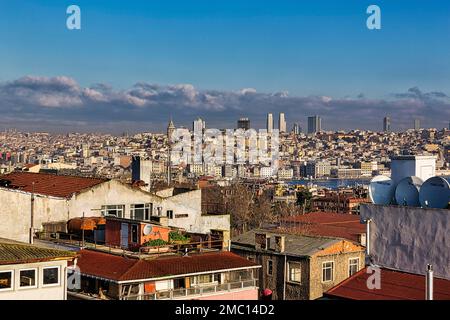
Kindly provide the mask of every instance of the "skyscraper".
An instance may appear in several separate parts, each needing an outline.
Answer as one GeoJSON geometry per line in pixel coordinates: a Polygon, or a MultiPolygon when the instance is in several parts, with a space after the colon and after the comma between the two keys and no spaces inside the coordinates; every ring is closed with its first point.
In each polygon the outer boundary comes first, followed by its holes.
{"type": "Polygon", "coordinates": [[[318,132],[322,131],[322,126],[321,128],[322,122],[321,124],[321,119],[319,116],[315,115],[316,116],[312,116],[308,117],[308,134],[318,133],[318,132]]]}
{"type": "Polygon", "coordinates": [[[383,122],[383,131],[386,132],[390,132],[391,130],[391,121],[390,117],[384,117],[383,122]]]}
{"type": "Polygon", "coordinates": [[[293,130],[292,130],[294,134],[298,135],[301,131],[301,129],[298,123],[294,123],[293,128],[293,130]]]}
{"type": "Polygon", "coordinates": [[[272,113],[268,113],[267,116],[267,132],[270,133],[273,131],[273,117],[272,113]]]}
{"type": "Polygon", "coordinates": [[[286,124],[285,115],[284,113],[280,113],[279,116],[279,131],[280,133],[285,132],[286,132],[286,124]]]}
{"type": "Polygon", "coordinates": [[[415,119],[414,122],[414,129],[417,131],[421,130],[420,129],[420,121],[419,119],[415,119]]]}
{"type": "Polygon", "coordinates": [[[249,130],[250,128],[250,120],[247,118],[240,118],[237,123],[237,128],[240,129],[249,130]]]}
{"type": "Polygon", "coordinates": [[[197,118],[197,120],[194,120],[193,125],[193,131],[196,132],[202,133],[205,128],[206,130],[206,125],[205,121],[200,118],[197,118]]]}

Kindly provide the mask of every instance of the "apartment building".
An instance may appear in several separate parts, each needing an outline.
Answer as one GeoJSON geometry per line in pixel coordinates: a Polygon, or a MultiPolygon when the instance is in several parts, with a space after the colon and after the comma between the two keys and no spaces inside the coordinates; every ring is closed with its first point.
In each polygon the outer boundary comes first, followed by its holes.
{"type": "Polygon", "coordinates": [[[257,300],[259,295],[258,288],[257,271],[260,265],[227,251],[220,251],[200,253],[185,255],[171,255],[155,257],[148,259],[140,259],[91,250],[81,250],[77,262],[81,275],[81,289],[68,293],[71,298],[85,299],[91,297],[102,299],[137,300],[257,300]]]}
{"type": "Polygon", "coordinates": [[[449,249],[450,237],[447,229],[450,224],[449,209],[434,209],[415,207],[364,204],[361,209],[361,221],[369,221],[368,249],[366,263],[367,267],[327,291],[324,297],[333,299],[360,300],[450,300],[450,253],[449,249]],[[367,286],[368,280],[371,284],[375,283],[374,279],[378,279],[378,286],[367,286]],[[432,286],[426,285],[433,282],[432,286]]]}
{"type": "Polygon", "coordinates": [[[280,300],[310,300],[320,298],[329,289],[360,270],[364,267],[364,247],[353,242],[341,238],[337,238],[280,233],[273,230],[253,230],[233,238],[232,243],[232,251],[262,266],[259,272],[260,289],[270,289],[273,293],[273,299],[280,300]]]}
{"type": "Polygon", "coordinates": [[[39,247],[4,239],[0,239],[0,300],[66,300],[67,296],[67,264],[74,259],[77,253],[39,247]]]}
{"type": "Polygon", "coordinates": [[[166,226],[184,229],[188,232],[206,234],[214,230],[230,231],[230,215],[202,215],[201,206],[201,190],[178,190],[171,187],[154,194],[115,180],[46,174],[39,174],[23,172],[14,172],[0,177],[0,202],[5,204],[3,208],[3,222],[0,226],[0,235],[15,240],[25,242],[29,242],[30,232],[45,231],[45,224],[57,222],[64,222],[77,217],[94,217],[111,216],[119,218],[134,219],[149,221],[166,218],[166,226]]]}

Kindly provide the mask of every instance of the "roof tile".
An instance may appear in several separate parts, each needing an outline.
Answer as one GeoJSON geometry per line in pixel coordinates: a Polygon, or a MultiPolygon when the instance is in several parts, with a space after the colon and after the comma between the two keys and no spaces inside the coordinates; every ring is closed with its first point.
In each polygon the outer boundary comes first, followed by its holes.
{"type": "Polygon", "coordinates": [[[94,276],[117,281],[137,280],[180,275],[229,269],[253,267],[258,265],[231,252],[216,252],[188,255],[190,256],[176,256],[160,257],[150,260],[131,258],[109,254],[92,250],[82,250],[78,259],[77,264],[80,268],[82,274],[94,276]]]}
{"type": "MultiPolygon", "coordinates": [[[[369,289],[366,283],[368,278],[371,274],[367,273],[367,268],[365,268],[326,292],[325,296],[329,297],[356,300],[425,300],[425,276],[386,269],[384,268],[381,269],[381,278],[380,289],[369,289]]],[[[434,278],[434,300],[450,300],[450,280],[434,278]]]]}
{"type": "Polygon", "coordinates": [[[39,173],[21,172],[13,172],[6,175],[0,176],[0,186],[12,189],[22,190],[22,191],[51,196],[69,198],[74,194],[86,189],[107,181],[109,180],[107,179],[82,177],[39,173]]]}

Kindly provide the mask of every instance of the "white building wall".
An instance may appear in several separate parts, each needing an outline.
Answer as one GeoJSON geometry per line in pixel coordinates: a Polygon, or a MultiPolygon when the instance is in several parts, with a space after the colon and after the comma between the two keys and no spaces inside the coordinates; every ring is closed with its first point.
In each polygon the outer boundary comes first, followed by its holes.
{"type": "MultiPolygon", "coordinates": [[[[82,217],[84,212],[85,217],[101,216],[101,206],[106,205],[125,205],[124,218],[130,218],[131,204],[138,204],[153,203],[153,215],[157,215],[157,208],[162,207],[161,216],[166,216],[167,210],[173,210],[174,219],[169,219],[169,226],[181,228],[197,233],[208,233],[210,229],[230,230],[229,216],[212,218],[201,215],[201,190],[196,190],[165,198],[127,186],[115,180],[111,180],[96,186],[69,199],[35,195],[34,210],[34,229],[41,229],[43,223],[48,222],[66,221],[76,217],[82,217]],[[187,214],[187,217],[174,218],[180,214],[187,214]]],[[[0,213],[0,237],[28,243],[29,229],[31,225],[31,194],[15,190],[0,188],[0,202],[2,206],[0,213]]]]}
{"type": "Polygon", "coordinates": [[[211,229],[226,230],[230,230],[230,220],[229,215],[221,216],[210,216],[201,214],[201,190],[195,190],[184,193],[166,199],[164,206],[165,210],[173,210],[174,218],[168,220],[169,226],[181,228],[185,229],[190,232],[207,234],[211,229]],[[183,217],[175,218],[178,214],[187,215],[187,217],[183,217]]]}
{"type": "MultiPolygon", "coordinates": [[[[0,237],[6,238],[18,241],[25,242],[29,242],[29,232],[31,225],[31,194],[20,191],[0,188],[0,203],[2,206],[0,213],[1,224],[0,222],[0,237]]],[[[40,228],[43,222],[58,221],[63,221],[68,219],[68,207],[65,199],[57,198],[52,198],[35,195],[34,206],[34,228],[40,228]]]]}
{"type": "Polygon", "coordinates": [[[424,181],[431,177],[435,175],[436,165],[436,158],[433,156],[401,156],[399,157],[393,157],[391,164],[391,177],[393,181],[397,184],[402,179],[406,177],[412,176],[416,176],[420,178],[424,181]]]}
{"type": "Polygon", "coordinates": [[[70,218],[81,217],[84,211],[85,217],[92,216],[101,216],[101,207],[104,205],[124,205],[125,207],[124,218],[130,218],[130,212],[131,204],[136,204],[153,203],[154,213],[155,215],[157,206],[161,206],[163,199],[159,197],[139,189],[134,189],[114,180],[112,180],[105,183],[100,184],[87,191],[73,196],[69,203],[70,218]]]}
{"type": "Polygon", "coordinates": [[[53,261],[36,263],[24,264],[0,265],[0,272],[13,270],[13,289],[0,290],[0,300],[67,300],[67,269],[67,263],[66,259],[61,261],[53,261]],[[30,269],[35,267],[37,270],[36,288],[20,288],[20,270],[25,269],[30,269]],[[59,267],[59,284],[57,285],[43,286],[43,267],[59,267]]]}
{"type": "Polygon", "coordinates": [[[361,208],[361,222],[371,218],[369,239],[370,255],[374,264],[384,267],[419,274],[425,274],[428,264],[432,264],[435,277],[450,279],[450,232],[450,215],[448,209],[427,209],[414,207],[374,205],[365,203],[361,208]]]}

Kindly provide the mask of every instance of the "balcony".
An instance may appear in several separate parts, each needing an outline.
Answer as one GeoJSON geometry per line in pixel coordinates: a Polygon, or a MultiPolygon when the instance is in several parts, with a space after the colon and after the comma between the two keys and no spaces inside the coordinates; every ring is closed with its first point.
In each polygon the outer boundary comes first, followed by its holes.
{"type": "Polygon", "coordinates": [[[197,297],[208,296],[217,294],[230,292],[241,291],[244,289],[258,289],[258,279],[249,279],[240,281],[221,284],[204,285],[188,288],[183,288],[166,290],[158,291],[154,293],[150,293],[138,295],[134,295],[123,297],[122,296],[121,300],[172,300],[176,299],[185,300],[192,299],[197,297]]]}

